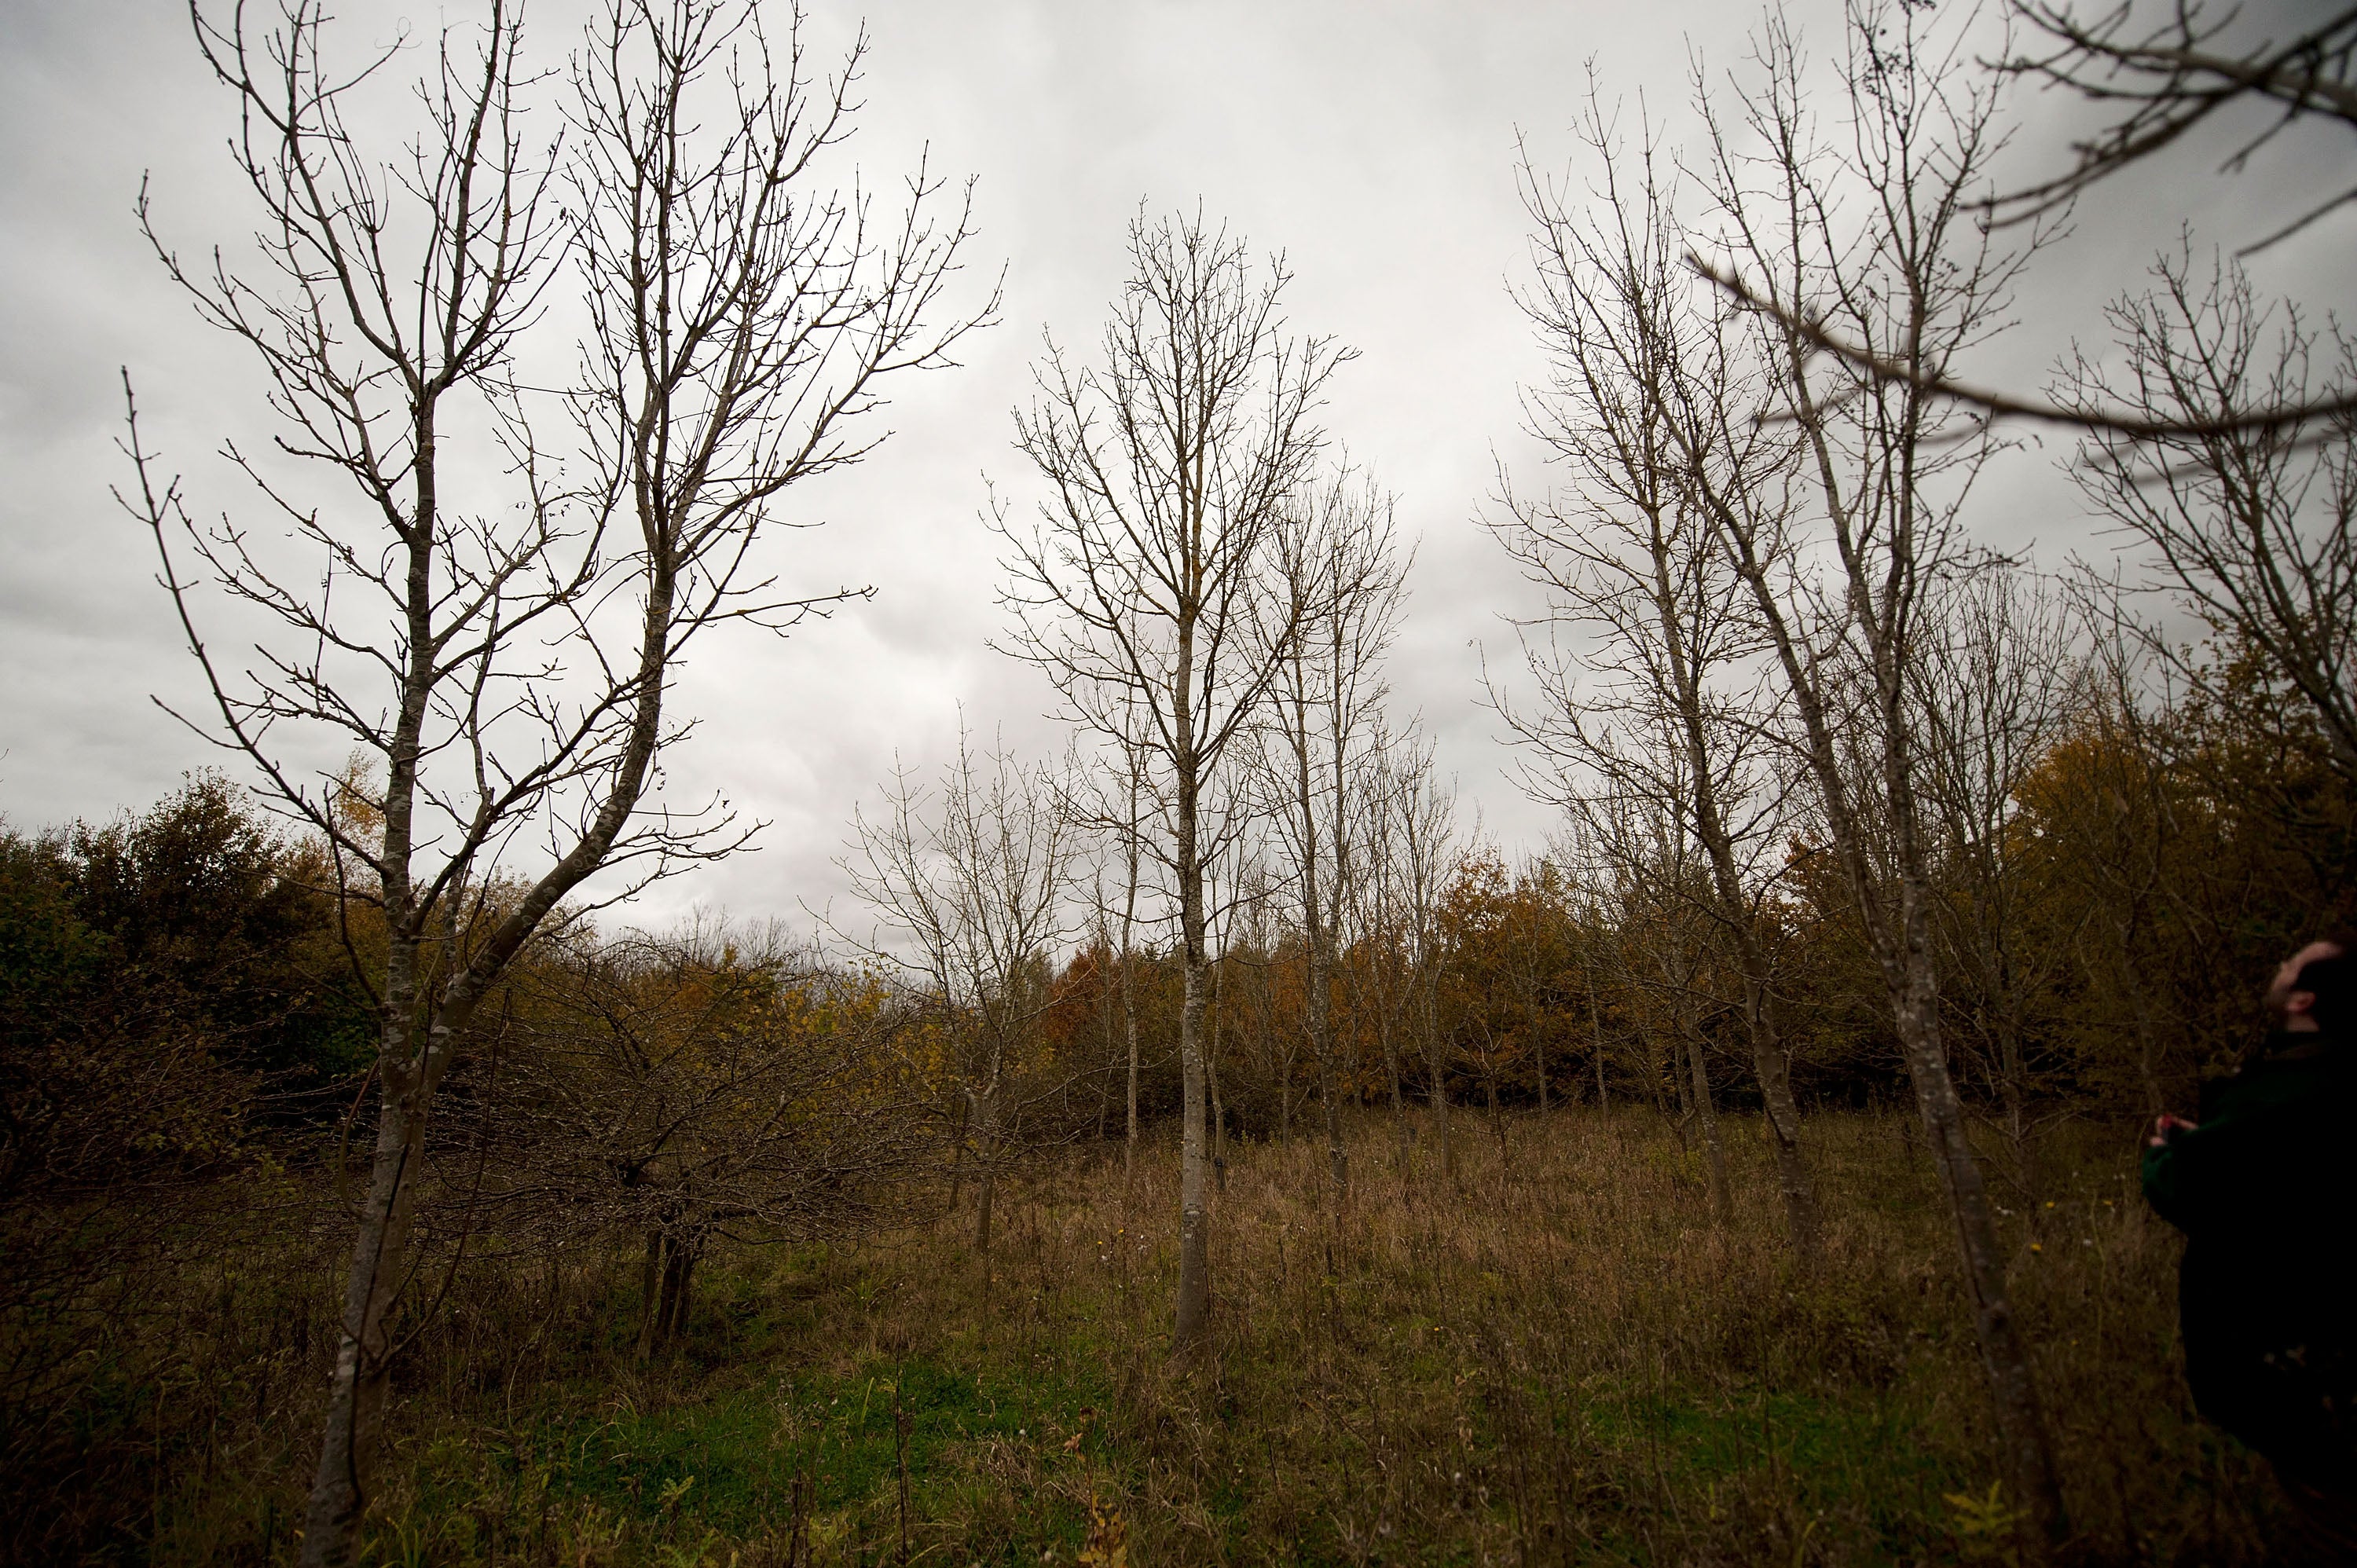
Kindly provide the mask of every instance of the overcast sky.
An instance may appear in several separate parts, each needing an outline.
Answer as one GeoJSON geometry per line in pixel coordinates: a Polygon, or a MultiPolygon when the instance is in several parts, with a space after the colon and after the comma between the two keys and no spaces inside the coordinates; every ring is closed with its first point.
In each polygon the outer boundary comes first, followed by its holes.
{"type": "MultiPolygon", "coordinates": [[[[1293,266],[1292,322],[1361,349],[1337,385],[1327,425],[1394,490],[1420,554],[1391,676],[1402,713],[1420,713],[1468,799],[1510,854],[1540,846],[1553,823],[1514,791],[1479,672],[1515,659],[1507,615],[1531,607],[1501,553],[1476,522],[1502,462],[1525,489],[1546,482],[1520,423],[1515,392],[1542,365],[1508,287],[1526,277],[1515,136],[1550,169],[1568,163],[1584,63],[1592,55],[1609,91],[1671,114],[1682,101],[1689,48],[1734,66],[1753,3],[1402,4],[1366,0],[884,0],[864,13],[873,42],[856,157],[871,180],[899,173],[929,144],[936,169],[976,177],[976,288],[1005,264],[1004,325],[971,342],[963,369],[892,389],[891,442],[861,468],[796,499],[799,516],[828,526],[776,542],[776,564],[812,586],[872,582],[876,598],[779,644],[742,636],[701,648],[679,695],[705,724],[673,766],[674,795],[716,786],[769,824],[752,853],[668,886],[639,918],[656,920],[692,901],[761,916],[829,900],[846,823],[894,763],[936,767],[964,720],[1040,752],[1058,744],[1043,684],[985,644],[998,629],[996,543],[980,521],[986,477],[1020,505],[1034,493],[1009,435],[1043,331],[1089,348],[1125,274],[1124,227],[1136,210],[1202,209],[1293,266]]],[[[195,712],[199,694],[139,529],[113,508],[122,364],[137,377],[149,435],[206,513],[252,509],[253,499],[210,454],[225,436],[257,434],[255,368],[193,319],[142,245],[131,209],[146,170],[162,228],[191,252],[253,227],[222,146],[234,110],[198,61],[179,0],[0,0],[0,815],[20,829],[145,806],[208,762],[237,768],[156,711],[151,693],[195,712]]],[[[1975,367],[1985,377],[2026,381],[2188,220],[2201,246],[2260,232],[2287,181],[2348,177],[2346,143],[2293,144],[2260,178],[2220,180],[2198,158],[2100,196],[2031,278],[2019,330],[1975,367]]],[[[2050,560],[2104,549],[2047,451],[2026,454],[1984,496],[1984,529],[2050,560]]],[[[2257,263],[2263,289],[2346,307],[2357,214],[2347,210],[2257,263]]],[[[336,11],[355,42],[430,33],[472,7],[349,0],[336,11]]],[[[533,49],[553,64],[576,35],[565,7],[535,0],[533,49]]],[[[813,0],[812,35],[822,56],[850,36],[858,10],[813,0]]],[[[2025,153],[2058,149],[2063,105],[2025,102],[2025,153]]],[[[1799,0],[1792,8],[1821,53],[1837,44],[1837,5],[1799,0]]]]}

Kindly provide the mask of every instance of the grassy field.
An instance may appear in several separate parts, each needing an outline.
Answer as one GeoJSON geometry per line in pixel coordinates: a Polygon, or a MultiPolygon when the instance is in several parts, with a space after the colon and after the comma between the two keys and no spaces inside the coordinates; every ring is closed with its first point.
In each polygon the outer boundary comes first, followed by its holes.
{"type": "MultiPolygon", "coordinates": [[[[1234,1151],[1214,1230],[1215,1353],[1181,1373],[1163,1355],[1176,1266],[1176,1157],[1159,1140],[1126,1190],[1117,1153],[1046,1155],[1003,1193],[993,1257],[974,1256],[967,1219],[855,1244],[745,1249],[713,1263],[684,1348],[651,1367],[632,1365],[634,1261],[624,1255],[481,1262],[451,1293],[452,1350],[407,1361],[367,1546],[373,1563],[695,1563],[1070,1562],[1188,1563],[1884,1563],[2005,1561],[2009,1536],[1978,1365],[1930,1168],[1905,1118],[1826,1114],[1809,1123],[1829,1229],[1824,1264],[1804,1276],[1789,1256],[1757,1123],[1727,1119],[1736,1210],[1714,1224],[1696,1153],[1650,1112],[1456,1119],[1458,1176],[1439,1171],[1428,1133],[1402,1173],[1386,1122],[1356,1126],[1348,1202],[1322,1184],[1323,1149],[1254,1145],[1234,1151]]],[[[2174,1334],[2175,1237],[2136,1197],[2132,1133],[2066,1124],[2040,1147],[2038,1193],[1997,1183],[2018,1298],[2038,1359],[2082,1562],[2259,1562],[2273,1505],[2262,1466],[2195,1420],[2180,1385],[2174,1334]]],[[[183,1377],[124,1393],[114,1443],[127,1455],[152,1428],[152,1457],[85,1477],[80,1506],[116,1509],[118,1555],[177,1563],[287,1561],[303,1496],[330,1269],[327,1253],[279,1297],[225,1275],[217,1334],[188,1348],[183,1377]]]]}

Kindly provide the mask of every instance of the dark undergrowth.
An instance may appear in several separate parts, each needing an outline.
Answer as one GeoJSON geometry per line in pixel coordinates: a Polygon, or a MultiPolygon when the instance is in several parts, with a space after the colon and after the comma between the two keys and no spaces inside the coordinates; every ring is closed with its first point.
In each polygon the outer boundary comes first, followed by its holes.
{"type": "MultiPolygon", "coordinates": [[[[1568,1111],[1542,1119],[1456,1117],[1457,1175],[1443,1170],[1429,1124],[1402,1170],[1390,1124],[1371,1117],[1353,1134],[1353,1191],[1336,1199],[1321,1149],[1257,1145],[1232,1152],[1214,1229],[1215,1348],[1187,1369],[1164,1354],[1176,1264],[1175,1157],[1157,1145],[1125,1187],[1119,1159],[1075,1153],[1002,1187],[993,1256],[974,1255],[967,1217],[856,1244],[743,1247],[712,1262],[683,1344],[650,1365],[634,1362],[636,1255],[630,1247],[468,1262],[404,1359],[365,1543],[371,1563],[1027,1563],[1110,1561],[1125,1534],[1127,1563],[2003,1563],[2012,1536],[1952,1238],[1910,1122],[1830,1114],[1809,1124],[1828,1229],[1823,1261],[1804,1270],[1788,1250],[1757,1128],[1729,1118],[1734,1212],[1713,1221],[1697,1155],[1649,1113],[1568,1111]]],[[[186,1263],[184,1299],[91,1350],[77,1391],[19,1455],[16,1558],[242,1564],[291,1561],[308,1469],[334,1281],[331,1238],[252,1237],[186,1263]]],[[[2136,1197],[2132,1133],[2077,1124],[2044,1138],[2034,1193],[1991,1169],[2072,1511],[2076,1560],[2104,1563],[2259,1563],[2275,1509],[2262,1466],[2195,1419],[2182,1390],[2172,1321],[2177,1241],[2136,1197]]]]}

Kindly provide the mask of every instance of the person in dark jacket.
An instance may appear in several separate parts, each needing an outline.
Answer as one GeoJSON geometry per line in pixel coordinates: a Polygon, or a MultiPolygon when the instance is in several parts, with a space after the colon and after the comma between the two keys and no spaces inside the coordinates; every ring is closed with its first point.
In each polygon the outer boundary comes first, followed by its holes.
{"type": "Polygon", "coordinates": [[[2337,931],[2299,950],[2278,972],[2266,999],[2274,1026],[2236,1072],[2204,1086],[2198,1118],[2159,1117],[2143,1159],[2143,1186],[2153,1208],[2188,1235],[2179,1284],[2180,1325],[2189,1387],[2201,1413],[2270,1460],[2301,1518],[2304,1552],[2322,1561],[2357,1561],[2357,1162],[2351,1158],[2350,1121],[2357,1112],[2357,933],[2337,931]]]}

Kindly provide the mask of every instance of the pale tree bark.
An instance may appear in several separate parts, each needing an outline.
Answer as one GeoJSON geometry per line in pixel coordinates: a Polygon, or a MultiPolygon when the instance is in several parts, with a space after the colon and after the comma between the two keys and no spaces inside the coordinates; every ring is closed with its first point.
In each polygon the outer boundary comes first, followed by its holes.
{"type": "Polygon", "coordinates": [[[1176,897],[1182,958],[1180,1260],[1172,1350],[1184,1358],[1204,1343],[1211,1313],[1204,1025],[1207,987],[1205,867],[1232,825],[1208,817],[1230,744],[1262,714],[1280,662],[1300,632],[1299,610],[1271,591],[1269,577],[1286,509],[1308,480],[1324,440],[1314,417],[1329,379],[1349,354],[1325,340],[1288,337],[1277,308],[1286,276],[1280,263],[1257,277],[1241,243],[1190,220],[1131,224],[1132,278],[1105,331],[1102,368],[1076,368],[1052,341],[1035,373],[1039,395],[1017,416],[1017,444],[1051,490],[1029,530],[996,517],[1011,551],[1005,602],[1017,622],[1005,648],[1047,672],[1074,718],[1114,746],[1136,734],[1176,897]]]}
{"type": "Polygon", "coordinates": [[[1405,980],[1404,924],[1399,911],[1401,874],[1397,820],[1391,804],[1394,784],[1392,765],[1394,743],[1378,714],[1367,760],[1368,809],[1363,819],[1365,869],[1360,885],[1367,904],[1362,940],[1363,961],[1381,1054],[1384,1062],[1394,1133],[1393,1163],[1396,1176],[1406,1176],[1412,1132],[1407,1117],[1401,1061],[1400,1028],[1410,991],[1405,980]]]}
{"type": "MultiPolygon", "coordinates": [[[[184,265],[149,223],[157,254],[205,317],[254,350],[271,381],[278,457],[236,459],[313,564],[285,572],[241,524],[196,528],[132,431],[135,513],[152,529],[184,628],[208,679],[220,739],[250,757],[280,805],[329,843],[343,896],[382,909],[385,950],[352,960],[379,1012],[379,1106],[304,1542],[307,1564],[352,1559],[400,1325],[433,1102],[477,1011],[517,955],[601,869],[634,864],[630,882],[728,851],[746,836],[726,811],[642,811],[663,746],[683,732],[662,700],[693,637],[731,618],[783,628],[845,596],[790,596],[752,551],[779,494],[797,480],[856,460],[881,437],[850,434],[888,372],[946,363],[956,340],[996,306],[935,328],[967,231],[963,209],[937,228],[938,182],[919,175],[904,220],[877,233],[866,205],[818,186],[818,160],[848,125],[844,84],[813,85],[791,35],[775,74],[756,16],[742,7],[688,2],[657,18],[618,5],[597,14],[565,111],[576,127],[560,149],[526,146],[526,100],[555,81],[522,64],[516,6],[491,0],[476,42],[451,29],[418,96],[424,124],[382,161],[343,114],[347,99],[393,56],[353,66],[326,59],[328,19],[310,0],[286,0],[270,27],[193,13],[200,51],[241,104],[233,155],[262,209],[261,282],[184,265]],[[571,392],[544,393],[519,372],[556,318],[539,308],[560,274],[582,279],[589,331],[571,392]],[[195,626],[205,575],[219,594],[279,630],[240,675],[215,662],[195,626]],[[301,731],[358,746],[382,770],[369,783],[307,780],[289,745],[301,731]],[[308,474],[352,484],[361,504],[318,504],[308,474]],[[572,476],[542,429],[576,430],[572,476]],[[740,41],[757,67],[718,81],[740,41]],[[191,547],[203,573],[180,575],[174,542],[191,547]],[[342,802],[369,790],[366,832],[342,802]],[[453,446],[495,459],[444,467],[453,446]],[[710,136],[673,134],[702,118],[710,136]]],[[[528,360],[564,380],[564,348],[528,360]]]]}
{"type": "Polygon", "coordinates": [[[1125,872],[1121,937],[1122,1003],[1126,1049],[1125,1161],[1125,1192],[1134,1190],[1135,1160],[1140,1134],[1140,1047],[1134,940],[1140,881],[1142,818],[1140,809],[1144,760],[1141,746],[1126,743],[1120,749],[1125,769],[1125,804],[1120,840],[1125,872]]]}
{"type": "Polygon", "coordinates": [[[1736,129],[1710,112],[1712,193],[1732,269],[1781,304],[1752,315],[1754,367],[1687,361],[1674,427],[1693,435],[1684,473],[1747,590],[1793,710],[1796,757],[1812,779],[1826,836],[1857,904],[1953,1223],[2026,1556],[2045,1560],[2069,1533],[2044,1413],[2007,1283],[2005,1258],[1942,1037],[1921,750],[1910,703],[1929,584],[1969,557],[1960,511],[1990,440],[1929,391],[1958,352],[1997,330],[2028,249],[2002,250],[1975,220],[1997,147],[1996,94],[1964,80],[1936,19],[1900,6],[1864,5],[1851,10],[1845,144],[1835,150],[1813,142],[1794,41],[1772,21],[1736,129]],[[1792,434],[1809,502],[1738,471],[1725,457],[1740,424],[1761,424],[1727,388],[1749,383],[1792,434]],[[1795,321],[1828,321],[1910,369],[1907,381],[1884,383],[1841,360],[1828,366],[1795,321]],[[1813,524],[1828,554],[1809,556],[1795,547],[1813,524]],[[1844,228],[1842,193],[1859,195],[1856,228],[1844,228]]]}
{"type": "MultiPolygon", "coordinates": [[[[1736,287],[1677,289],[1674,258],[1694,239],[1648,180],[1611,205],[1618,233],[1597,247],[1605,276],[1587,287],[1607,308],[1573,325],[1632,368],[1649,428],[1662,432],[1676,499],[1704,523],[1732,577],[1786,708],[1792,765],[1812,784],[1819,822],[1861,913],[1955,1230],[2026,1555],[2042,1558],[2068,1533],[2043,1413],[2007,1285],[2003,1256],[1941,1035],[1921,752],[1911,704],[1928,584],[1968,560],[1959,512],[1991,441],[1933,390],[1956,353],[1996,331],[2027,249],[2004,251],[1974,220],[1997,145],[1994,91],[1965,78],[1945,20],[1903,6],[1864,3],[1849,12],[1839,143],[1817,142],[1795,42],[1780,13],[1768,17],[1732,124],[1697,81],[1696,102],[1710,139],[1698,166],[1708,188],[1712,256],[1695,267],[1736,287]],[[1856,340],[1905,371],[1894,381],[1822,350],[1828,333],[1856,340]]],[[[1558,252],[1558,270],[1590,272],[1590,257],[1558,252]]]]}

